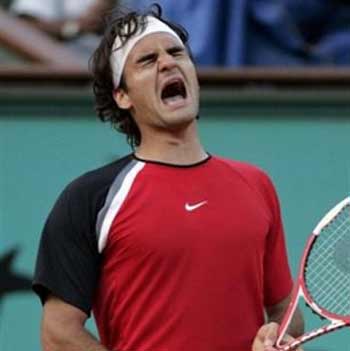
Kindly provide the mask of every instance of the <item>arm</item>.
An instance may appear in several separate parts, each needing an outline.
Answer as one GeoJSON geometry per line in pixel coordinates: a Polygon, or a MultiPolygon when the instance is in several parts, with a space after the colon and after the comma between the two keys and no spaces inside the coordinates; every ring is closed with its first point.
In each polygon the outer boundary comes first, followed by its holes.
{"type": "MultiPolygon", "coordinates": [[[[275,322],[278,324],[280,324],[291,299],[291,296],[288,297],[277,304],[272,306],[266,307],[266,311],[268,319],[268,322],[275,322]]],[[[298,306],[295,311],[287,331],[292,337],[297,337],[303,334],[304,330],[304,322],[302,314],[298,306]]]]}
{"type": "Polygon", "coordinates": [[[50,212],[43,229],[39,245],[32,287],[39,297],[43,305],[42,334],[43,351],[107,351],[93,336],[88,333],[84,326],[92,306],[100,271],[100,256],[97,245],[97,240],[94,229],[95,225],[95,214],[99,211],[94,205],[96,201],[95,193],[98,188],[89,175],[77,178],[66,187],[59,196],[50,212]]]}
{"type": "Polygon", "coordinates": [[[101,345],[84,327],[87,317],[87,316],[84,312],[73,306],[66,303],[60,299],[50,295],[45,302],[42,321],[41,336],[43,351],[109,351],[101,345]]]}
{"type": "MultiPolygon", "coordinates": [[[[278,331],[279,325],[283,318],[285,312],[290,302],[291,297],[289,296],[277,304],[272,306],[266,307],[267,321],[268,323],[262,326],[259,330],[253,342],[252,351],[272,351],[276,349],[272,348],[276,341],[278,335],[278,331]]],[[[303,334],[304,330],[304,322],[302,314],[299,308],[297,307],[288,328],[288,334],[283,338],[287,341],[291,341],[292,337],[297,337],[303,334]]],[[[302,351],[302,349],[298,347],[297,351],[302,351]]]]}

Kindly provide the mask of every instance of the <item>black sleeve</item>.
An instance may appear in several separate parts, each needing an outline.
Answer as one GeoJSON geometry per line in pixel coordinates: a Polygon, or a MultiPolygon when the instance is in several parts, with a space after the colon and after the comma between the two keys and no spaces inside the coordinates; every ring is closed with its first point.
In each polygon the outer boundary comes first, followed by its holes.
{"type": "Polygon", "coordinates": [[[94,293],[99,273],[99,256],[95,231],[95,212],[89,198],[88,191],[77,181],[70,184],[63,192],[58,199],[47,220],[43,230],[38,253],[33,284],[33,289],[39,296],[44,304],[47,296],[50,293],[90,315],[94,293]]]}

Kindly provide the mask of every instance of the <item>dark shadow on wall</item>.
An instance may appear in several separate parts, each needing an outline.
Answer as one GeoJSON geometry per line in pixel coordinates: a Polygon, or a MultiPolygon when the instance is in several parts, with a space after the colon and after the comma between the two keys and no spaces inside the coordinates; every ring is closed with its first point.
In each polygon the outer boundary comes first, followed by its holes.
{"type": "Polygon", "coordinates": [[[14,271],[12,266],[17,257],[19,253],[19,248],[14,248],[0,255],[0,305],[5,295],[18,292],[22,292],[31,291],[31,278],[23,274],[18,273],[14,271]]]}

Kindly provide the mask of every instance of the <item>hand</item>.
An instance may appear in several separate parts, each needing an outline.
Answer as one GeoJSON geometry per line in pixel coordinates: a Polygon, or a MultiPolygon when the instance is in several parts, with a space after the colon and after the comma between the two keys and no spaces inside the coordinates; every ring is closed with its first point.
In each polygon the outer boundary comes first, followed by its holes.
{"type": "MultiPolygon", "coordinates": [[[[276,351],[277,349],[273,347],[275,345],[277,338],[279,325],[275,322],[271,322],[262,326],[259,330],[253,342],[252,351],[276,351]]],[[[283,339],[284,341],[288,342],[294,339],[289,335],[285,335],[283,339]]],[[[300,347],[295,351],[303,351],[300,347]]]]}

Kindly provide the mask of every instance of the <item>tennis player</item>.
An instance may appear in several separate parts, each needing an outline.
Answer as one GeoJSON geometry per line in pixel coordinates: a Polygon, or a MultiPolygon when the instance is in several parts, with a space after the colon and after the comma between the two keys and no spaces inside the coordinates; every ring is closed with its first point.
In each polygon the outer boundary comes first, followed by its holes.
{"type": "MultiPolygon", "coordinates": [[[[267,175],[255,166],[211,155],[204,150],[197,133],[199,106],[199,88],[196,71],[187,42],[187,34],[183,29],[162,19],[160,8],[156,6],[143,13],[129,12],[121,15],[117,8],[111,15],[104,36],[92,62],[97,111],[102,120],[109,121],[126,136],[134,152],[99,169],[88,172],[69,184],[59,197],[48,218],[43,231],[39,250],[33,287],[43,302],[42,342],[44,351],[251,351],[269,350],[275,342],[277,326],[288,303],[292,287],[278,200],[273,186],[267,175]],[[100,342],[83,327],[92,311],[95,316],[100,342]]],[[[299,312],[292,323],[289,333],[295,336],[302,332],[303,323],[299,312]]]]}

